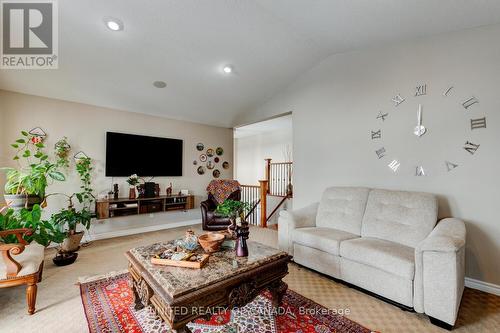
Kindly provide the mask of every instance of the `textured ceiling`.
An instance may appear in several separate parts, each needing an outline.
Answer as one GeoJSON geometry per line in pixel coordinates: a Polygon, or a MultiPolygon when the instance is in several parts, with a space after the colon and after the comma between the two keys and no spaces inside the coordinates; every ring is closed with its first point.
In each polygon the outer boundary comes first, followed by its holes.
{"type": "Polygon", "coordinates": [[[59,70],[0,70],[0,89],[37,95],[221,126],[231,127],[238,113],[246,112],[266,101],[289,84],[299,75],[332,53],[337,53],[429,35],[500,22],[500,0],[421,0],[417,1],[389,0],[383,1],[363,0],[263,0],[249,1],[209,0],[147,0],[82,0],[78,1],[59,1],[59,70]],[[124,22],[125,31],[113,32],[105,27],[102,19],[107,16],[117,17],[124,22]],[[234,64],[235,74],[223,75],[220,68],[226,64],[234,64]],[[168,85],[163,89],[153,88],[152,82],[163,79],[168,85]]]}

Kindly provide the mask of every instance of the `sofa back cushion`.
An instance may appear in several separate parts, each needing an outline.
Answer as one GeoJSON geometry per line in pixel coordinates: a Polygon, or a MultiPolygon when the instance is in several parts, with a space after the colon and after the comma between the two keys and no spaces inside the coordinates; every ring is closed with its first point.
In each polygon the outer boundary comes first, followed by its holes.
{"type": "Polygon", "coordinates": [[[361,235],[361,224],[367,201],[369,190],[368,188],[344,187],[332,187],[325,190],[319,205],[316,221],[316,226],[332,228],[351,233],[357,235],[361,235]]]}
{"type": "Polygon", "coordinates": [[[370,191],[364,217],[363,218],[361,234],[362,237],[372,237],[386,240],[412,247],[416,247],[433,229],[437,221],[438,206],[436,197],[432,194],[415,192],[395,191],[374,189],[370,191]]]}

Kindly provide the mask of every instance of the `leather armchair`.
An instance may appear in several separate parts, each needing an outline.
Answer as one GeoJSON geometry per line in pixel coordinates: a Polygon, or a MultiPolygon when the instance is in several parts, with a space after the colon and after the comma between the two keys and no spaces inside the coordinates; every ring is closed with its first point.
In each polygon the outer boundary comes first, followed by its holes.
{"type": "MultiPolygon", "coordinates": [[[[202,226],[203,230],[214,231],[223,230],[227,228],[231,223],[229,218],[218,216],[215,212],[217,205],[217,203],[212,194],[208,194],[208,199],[200,203],[202,218],[202,226]]],[[[231,193],[227,199],[239,201],[241,200],[241,190],[237,190],[231,193]]]]}

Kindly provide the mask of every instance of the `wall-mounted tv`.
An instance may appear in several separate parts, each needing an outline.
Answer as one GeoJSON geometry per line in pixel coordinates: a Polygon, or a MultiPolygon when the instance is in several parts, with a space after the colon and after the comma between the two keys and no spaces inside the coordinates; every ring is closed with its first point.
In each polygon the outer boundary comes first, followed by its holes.
{"type": "Polygon", "coordinates": [[[111,177],[127,177],[134,174],[144,177],[153,176],[182,176],[183,156],[183,140],[157,137],[110,132],[106,132],[106,176],[111,177]]]}

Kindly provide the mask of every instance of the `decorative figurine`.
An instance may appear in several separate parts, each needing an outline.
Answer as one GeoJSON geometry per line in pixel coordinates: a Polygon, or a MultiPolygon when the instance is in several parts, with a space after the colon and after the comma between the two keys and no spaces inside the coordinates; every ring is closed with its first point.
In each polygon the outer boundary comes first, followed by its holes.
{"type": "Polygon", "coordinates": [[[190,252],[194,251],[198,246],[198,239],[195,234],[193,230],[189,229],[186,232],[185,236],[183,239],[179,239],[176,244],[178,246],[184,250],[190,252]]]}
{"type": "Polygon", "coordinates": [[[160,186],[157,182],[155,185],[155,197],[158,197],[160,194],[160,186]]]}
{"type": "Polygon", "coordinates": [[[172,194],[172,185],[171,181],[169,185],[166,189],[166,194],[167,196],[171,196],[172,194]]]}
{"type": "Polygon", "coordinates": [[[119,195],[119,188],[118,184],[114,184],[113,187],[114,191],[113,192],[113,197],[116,201],[118,199],[119,195]]]}

